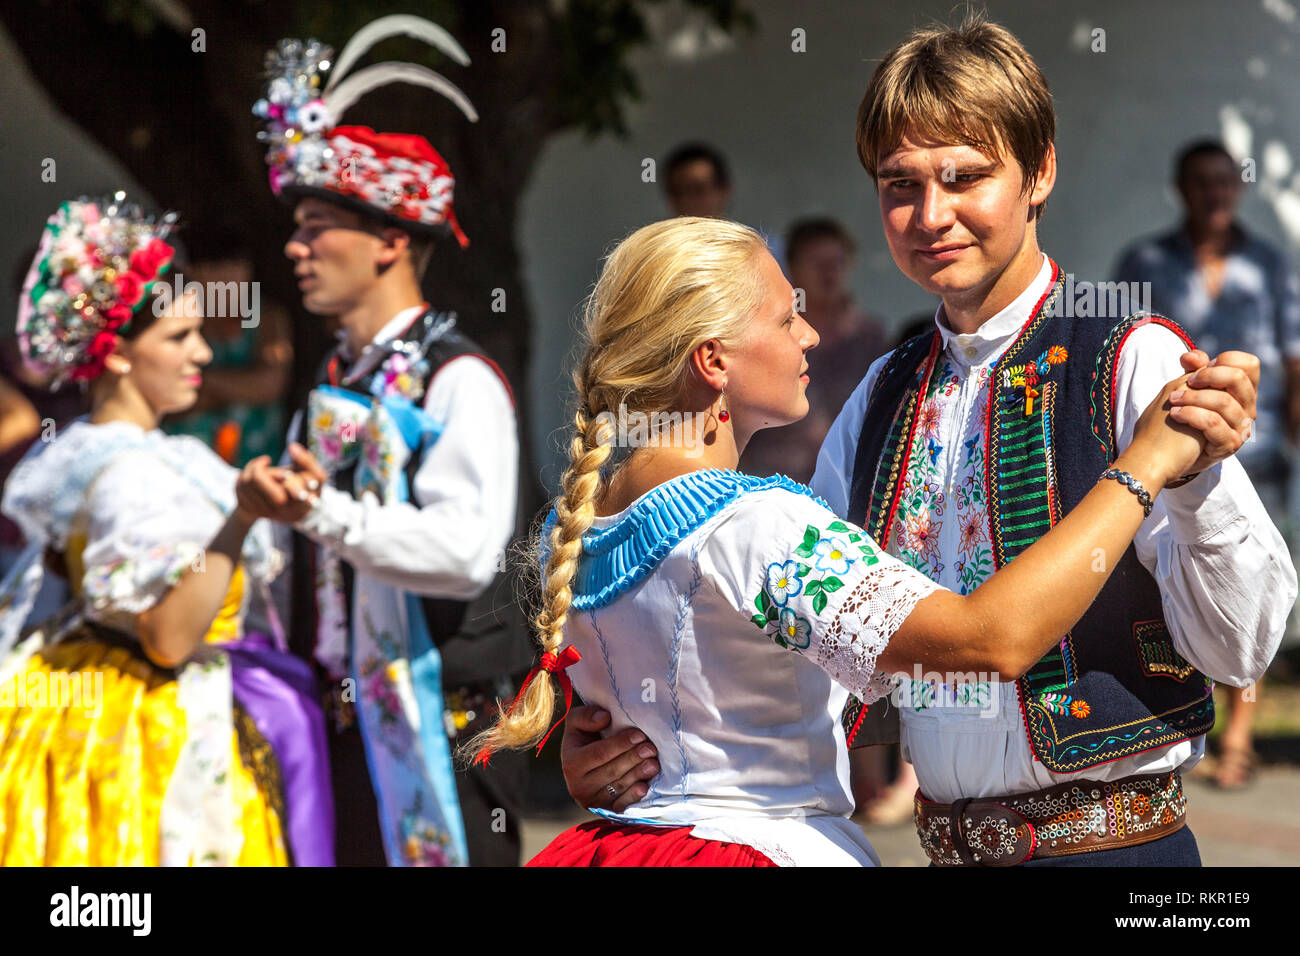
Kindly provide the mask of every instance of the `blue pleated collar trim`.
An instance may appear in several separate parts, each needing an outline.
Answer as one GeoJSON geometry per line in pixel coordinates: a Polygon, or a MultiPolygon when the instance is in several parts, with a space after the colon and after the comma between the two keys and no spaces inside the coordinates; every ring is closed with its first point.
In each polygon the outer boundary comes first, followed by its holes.
{"type": "MultiPolygon", "coordinates": [[[[826,504],[807,487],[783,475],[760,478],[729,470],[710,469],[688,473],[665,482],[643,495],[610,526],[590,530],[583,538],[583,555],[573,582],[572,608],[580,611],[604,607],[645,578],[679,542],[743,494],[779,487],[826,504]]],[[[552,508],[541,530],[541,561],[543,570],[549,553],[549,538],[558,516],[552,508]]]]}

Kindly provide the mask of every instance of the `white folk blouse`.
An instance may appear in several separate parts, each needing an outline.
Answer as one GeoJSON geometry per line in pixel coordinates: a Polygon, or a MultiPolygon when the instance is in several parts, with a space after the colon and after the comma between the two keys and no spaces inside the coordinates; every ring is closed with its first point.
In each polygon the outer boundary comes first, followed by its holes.
{"type": "MultiPolygon", "coordinates": [[[[0,586],[0,682],[20,672],[28,658],[61,636],[59,621],[27,621],[27,616],[43,583],[43,554],[48,546],[64,554],[79,552],[84,571],[70,587],[77,600],[67,609],[130,635],[138,635],[138,616],[158,603],[186,571],[204,568],[204,552],[235,506],[236,471],[198,439],[149,430],[124,422],[93,424],[82,417],[33,447],[11,474],[4,488],[2,511],[22,528],[28,546],[0,586]],[[24,623],[36,628],[19,642],[24,623]]],[[[226,866],[237,858],[241,844],[230,765],[233,724],[231,663],[219,646],[204,644],[177,671],[177,702],[184,714],[185,739],[160,810],[161,862],[166,866],[202,861],[226,866]]],[[[268,596],[267,586],[283,564],[272,544],[267,522],[257,522],[246,536],[240,561],[246,579],[237,625],[241,623],[252,595],[268,596]]]]}
{"type": "MultiPolygon", "coordinates": [[[[850,691],[870,701],[888,693],[892,686],[876,666],[877,657],[916,603],[938,585],[880,550],[861,529],[841,521],[805,488],[782,476],[760,479],[731,471],[707,470],[680,476],[656,487],[617,515],[597,518],[585,541],[564,638],[583,655],[569,670],[580,696],[614,715],[609,734],[635,725],[657,744],[661,771],[645,797],[620,815],[603,814],[619,822],[693,826],[694,836],[751,845],[781,865],[872,865],[878,861],[860,829],[847,819],[853,809],[844,734],[838,719],[850,691]]],[[[543,533],[543,566],[556,513],[552,512],[543,533]]]]}

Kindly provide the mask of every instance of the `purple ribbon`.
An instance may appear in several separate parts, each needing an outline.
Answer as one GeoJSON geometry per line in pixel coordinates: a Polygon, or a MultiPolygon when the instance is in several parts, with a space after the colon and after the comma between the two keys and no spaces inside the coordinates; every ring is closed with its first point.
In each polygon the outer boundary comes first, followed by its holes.
{"type": "Polygon", "coordinates": [[[220,645],[229,655],[232,666],[234,695],[274,750],[281,768],[285,791],[287,836],[296,866],[334,866],[334,814],[324,716],[318,702],[315,677],[308,663],[275,649],[269,637],[253,631],[237,642],[220,645]]]}

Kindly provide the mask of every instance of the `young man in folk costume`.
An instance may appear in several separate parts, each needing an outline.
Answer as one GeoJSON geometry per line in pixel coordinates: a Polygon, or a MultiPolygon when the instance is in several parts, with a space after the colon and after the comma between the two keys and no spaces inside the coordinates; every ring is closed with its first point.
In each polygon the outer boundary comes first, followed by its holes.
{"type": "MultiPolygon", "coordinates": [[[[919,30],[885,56],[870,82],[858,117],[858,155],[877,185],[885,234],[900,270],[943,300],[934,329],[874,362],[832,427],[822,449],[811,489],[908,564],[955,591],[967,593],[1024,550],[1074,506],[1129,442],[1138,416],[1167,380],[1196,369],[1191,385],[1222,387],[1225,419],[1238,431],[1252,426],[1259,361],[1247,353],[1225,353],[1209,363],[1172,320],[1120,306],[1087,312],[1064,299],[1065,273],[1039,249],[1035,226],[1055,180],[1054,113],[1045,78],[1016,38],[999,26],[975,19],[957,29],[919,30]]],[[[1123,554],[1097,554],[1098,562],[1119,562],[1099,599],[1058,646],[1013,685],[990,675],[939,675],[939,680],[902,679],[899,691],[902,745],[920,780],[915,819],[923,848],[935,865],[1199,865],[1196,841],[1187,827],[1180,773],[1200,760],[1213,721],[1212,679],[1243,687],[1260,677],[1275,651],[1296,593],[1296,577],[1281,539],[1239,463],[1232,458],[1195,473],[1156,502],[1134,542],[1123,554]]],[[[657,768],[652,744],[631,728],[592,743],[608,717],[585,710],[576,714],[565,740],[565,778],[579,803],[620,810],[639,799],[657,768]]],[[[851,738],[859,713],[851,701],[844,718],[851,738]]],[[[1188,425],[1199,422],[1199,411],[1174,410],[1188,425]]]]}
{"type": "Polygon", "coordinates": [[[336,124],[343,111],[362,94],[394,79],[427,86],[449,97],[472,122],[478,118],[467,98],[445,78],[421,66],[384,63],[342,77],[371,44],[399,33],[425,40],[464,65],[469,59],[445,31],[416,17],[394,16],[371,23],[343,49],[323,90],[319,80],[333,52],[318,41],[282,41],[268,57],[269,93],[253,110],[267,122],[272,189],[294,207],[296,229],[285,246],[309,312],[339,319],[341,343],[330,353],[313,390],[291,423],[286,468],[258,459],[245,470],[240,492],[253,508],[295,528],[295,607],[314,607],[314,621],[296,621],[296,649],[315,660],[326,676],[332,721],[331,753],[340,863],[406,865],[515,865],[519,855],[518,805],[525,787],[523,758],[482,769],[454,772],[450,749],[456,737],[483,722],[531,659],[531,647],[502,572],[506,545],[515,530],[518,446],[513,397],[501,370],[456,327],[456,319],[422,301],[419,280],[436,238],[447,233],[467,245],[452,208],[453,175],[425,138],[336,124]]]}

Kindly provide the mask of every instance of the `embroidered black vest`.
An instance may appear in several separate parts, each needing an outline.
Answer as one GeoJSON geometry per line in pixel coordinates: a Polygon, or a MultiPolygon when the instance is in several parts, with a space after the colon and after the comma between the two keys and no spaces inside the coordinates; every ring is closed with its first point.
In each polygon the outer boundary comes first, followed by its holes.
{"type": "MultiPolygon", "coordinates": [[[[421,597],[429,635],[440,653],[444,688],[449,690],[489,685],[519,675],[531,665],[534,654],[529,628],[516,596],[515,576],[509,569],[499,572],[483,593],[471,601],[421,597]]],[[[460,356],[473,355],[488,363],[514,398],[503,373],[472,340],[461,334],[455,324],[455,315],[428,310],[416,319],[410,328],[388,347],[406,351],[421,381],[414,402],[422,403],[429,384],[442,367],[460,356]]],[[[315,608],[314,575],[298,573],[294,576],[295,606],[315,608]]],[[[314,613],[308,627],[296,628],[292,649],[310,660],[314,650],[316,624],[314,613]]],[[[340,470],[332,479],[333,485],[355,496],[355,466],[340,470]]],[[[295,535],[295,566],[302,569],[310,566],[310,546],[301,535],[295,535]]],[[[329,383],[340,361],[336,351],[327,357],[315,381],[329,383]]],[[[411,454],[406,467],[407,488],[414,488],[414,478],[424,457],[422,453],[411,454]]],[[[350,617],[353,573],[348,562],[341,562],[350,617]]],[[[369,374],[348,387],[368,397],[369,374]]],[[[513,538],[522,532],[517,522],[513,538]]]]}
{"type": "MultiPolygon", "coordinates": [[[[1135,327],[1153,322],[1167,326],[1191,346],[1191,340],[1173,321],[1153,313],[1135,312],[1120,318],[1064,317],[1061,271],[1053,262],[1053,282],[1016,339],[992,369],[984,433],[986,452],[986,492],[995,570],[1018,556],[1082,499],[1118,454],[1115,427],[1115,378],[1120,347],[1135,327]]],[[[1129,544],[1096,601],[1060,643],[1016,682],[1021,714],[1034,754],[1050,771],[1074,772],[1206,733],[1214,723],[1212,684],[1176,652],[1164,618],[1158,586],[1129,544]]],[[[938,331],[908,340],[885,363],[870,397],[854,463],[848,518],[863,525],[882,547],[888,546],[907,469],[919,407],[937,385],[932,379],[942,345],[938,331]]],[[[862,712],[852,700],[843,717],[851,739],[862,712]]]]}

